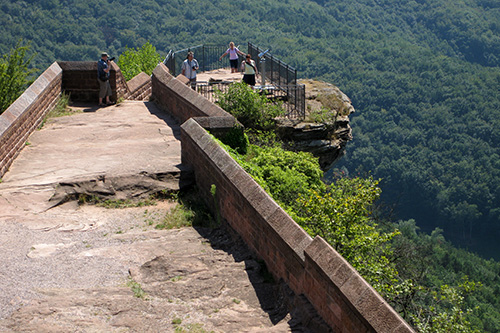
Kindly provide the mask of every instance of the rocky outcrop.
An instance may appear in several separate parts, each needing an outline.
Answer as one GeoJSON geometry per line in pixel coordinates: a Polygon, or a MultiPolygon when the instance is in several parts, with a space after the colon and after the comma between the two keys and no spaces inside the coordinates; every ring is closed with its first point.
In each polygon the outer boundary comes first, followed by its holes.
{"type": "Polygon", "coordinates": [[[290,142],[293,150],[311,152],[314,156],[318,157],[321,168],[326,172],[343,155],[345,146],[348,141],[352,140],[351,128],[349,124],[349,115],[355,111],[349,98],[337,87],[329,83],[307,79],[299,81],[306,86],[306,116],[304,120],[298,123],[285,119],[279,121],[279,131],[281,138],[285,141],[290,142]]]}

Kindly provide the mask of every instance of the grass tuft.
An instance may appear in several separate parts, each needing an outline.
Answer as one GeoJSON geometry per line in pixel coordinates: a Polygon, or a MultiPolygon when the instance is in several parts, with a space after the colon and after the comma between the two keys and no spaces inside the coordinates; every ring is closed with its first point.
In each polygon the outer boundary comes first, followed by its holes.
{"type": "Polygon", "coordinates": [[[135,297],[142,299],[145,299],[147,294],[146,293],[142,288],[140,284],[135,281],[130,277],[129,278],[127,282],[127,287],[130,287],[133,292],[135,297]]]}
{"type": "Polygon", "coordinates": [[[183,204],[179,204],[171,209],[165,216],[162,221],[155,226],[156,229],[175,229],[183,227],[192,226],[195,218],[195,212],[187,208],[183,204]]]}
{"type": "Polygon", "coordinates": [[[41,129],[44,125],[48,119],[71,115],[83,112],[79,110],[74,110],[68,107],[68,106],[70,102],[70,94],[67,94],[63,91],[55,107],[50,111],[49,112],[43,120],[38,129],[41,129]]]}

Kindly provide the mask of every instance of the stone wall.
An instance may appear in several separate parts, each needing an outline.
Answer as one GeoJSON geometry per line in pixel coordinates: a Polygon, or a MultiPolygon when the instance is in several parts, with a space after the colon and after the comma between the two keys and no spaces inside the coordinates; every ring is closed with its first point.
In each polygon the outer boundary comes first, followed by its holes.
{"type": "MultiPolygon", "coordinates": [[[[97,61],[88,62],[78,61],[71,62],[59,62],[60,67],[63,69],[63,78],[62,87],[65,92],[69,94],[72,102],[98,103],[99,85],[97,78],[97,61]]],[[[151,77],[144,73],[141,73],[127,83],[120,69],[116,63],[112,62],[109,81],[112,89],[111,101],[116,101],[121,98],[136,100],[143,100],[148,99],[151,93],[151,77]]]]}
{"type": "Polygon", "coordinates": [[[125,96],[125,99],[134,100],[147,100],[151,96],[152,86],[152,81],[150,76],[143,72],[142,72],[127,82],[127,85],[129,90],[129,94],[125,96]]]}
{"type": "MultiPolygon", "coordinates": [[[[6,172],[14,159],[26,143],[29,136],[40,124],[45,116],[56,104],[62,91],[69,93],[72,102],[88,102],[97,104],[98,100],[99,85],[97,81],[97,62],[54,62],[0,117],[0,178],[6,172]]],[[[141,73],[127,83],[117,65],[112,63],[110,82],[113,92],[112,98],[116,101],[120,96],[126,99],[143,100],[148,99],[151,94],[151,77],[144,73],[141,73]]]]}
{"type": "Polygon", "coordinates": [[[173,78],[164,65],[160,64],[153,73],[153,88],[152,95],[156,103],[184,122],[181,128],[182,163],[193,168],[198,188],[215,213],[239,235],[258,257],[265,261],[268,269],[278,280],[283,280],[298,295],[304,295],[328,324],[334,332],[414,332],[411,328],[357,272],[354,268],[320,237],[313,239],[287,215],[284,211],[211,137],[205,129],[213,133],[214,129],[220,130],[221,126],[235,124],[231,116],[186,86],[183,77],[173,78]],[[215,200],[210,191],[213,185],[216,190],[215,200]]]}
{"type": "MultiPolygon", "coordinates": [[[[72,102],[85,102],[98,103],[99,85],[97,78],[97,61],[78,61],[64,62],[60,62],[58,62],[63,71],[63,76],[62,87],[66,94],[70,94],[70,98],[72,102]]],[[[127,94],[127,89],[125,81],[118,67],[115,63],[112,62],[109,81],[113,92],[111,99],[116,102],[118,98],[127,94]],[[118,70],[121,75],[116,75],[118,70]]]]}
{"type": "Polygon", "coordinates": [[[153,70],[152,83],[152,99],[161,107],[165,109],[182,123],[187,120],[194,117],[227,117],[234,118],[218,106],[210,102],[204,97],[187,86],[188,79],[181,74],[175,79],[169,72],[167,67],[162,62],[153,70]]]}
{"type": "Polygon", "coordinates": [[[61,93],[61,88],[63,72],[61,68],[57,63],[53,63],[33,84],[3,113],[0,116],[0,178],[4,175],[15,158],[25,145],[29,136],[41,123],[46,114],[54,107],[61,93]]]}

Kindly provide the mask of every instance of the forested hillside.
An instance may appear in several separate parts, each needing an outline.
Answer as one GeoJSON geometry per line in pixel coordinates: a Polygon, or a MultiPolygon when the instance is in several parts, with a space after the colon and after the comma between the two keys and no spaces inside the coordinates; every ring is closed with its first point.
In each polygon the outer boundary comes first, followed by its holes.
{"type": "Polygon", "coordinates": [[[397,218],[415,218],[418,225],[429,231],[436,226],[442,226],[447,237],[488,257],[500,252],[492,240],[500,237],[500,93],[500,2],[491,0],[408,0],[308,1],[304,0],[232,1],[161,0],[125,1],[68,0],[14,1],[0,0],[0,51],[3,55],[21,39],[31,43],[31,50],[37,53],[31,64],[42,70],[55,60],[96,60],[101,50],[118,56],[126,46],[139,47],[149,40],[163,56],[171,49],[178,49],[199,44],[226,44],[232,40],[241,45],[251,41],[263,47],[271,47],[274,54],[297,68],[301,77],[320,78],[337,85],[351,97],[357,113],[351,120],[355,138],[341,164],[352,174],[371,172],[376,177],[382,177],[383,198],[390,204],[394,204],[397,218]]]}

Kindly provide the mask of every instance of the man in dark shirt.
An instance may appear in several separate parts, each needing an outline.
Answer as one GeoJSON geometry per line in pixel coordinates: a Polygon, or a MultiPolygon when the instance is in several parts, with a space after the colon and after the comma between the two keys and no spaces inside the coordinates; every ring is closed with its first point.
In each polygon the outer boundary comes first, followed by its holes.
{"type": "Polygon", "coordinates": [[[99,106],[105,106],[113,104],[110,100],[112,93],[111,87],[109,81],[109,77],[110,73],[109,72],[111,67],[109,62],[107,53],[101,53],[101,59],[97,62],[98,73],[99,89],[100,87],[99,94],[99,106]],[[102,103],[104,98],[106,99],[106,103],[102,103]]]}

